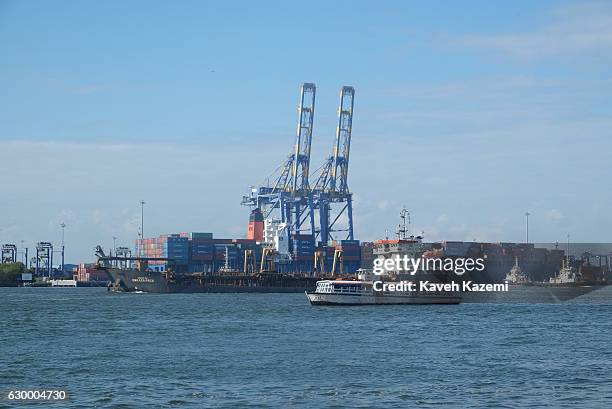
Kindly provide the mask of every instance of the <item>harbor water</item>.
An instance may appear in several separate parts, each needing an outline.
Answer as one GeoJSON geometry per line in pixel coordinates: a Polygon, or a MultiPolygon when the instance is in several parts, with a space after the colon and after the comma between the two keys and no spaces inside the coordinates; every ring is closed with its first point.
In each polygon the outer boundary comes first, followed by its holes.
{"type": "Polygon", "coordinates": [[[612,326],[612,291],[610,286],[561,304],[475,304],[415,306],[311,307],[303,294],[112,294],[101,288],[0,288],[0,348],[0,407],[25,407],[24,403],[8,402],[6,392],[18,389],[64,389],[70,398],[62,403],[38,403],[45,407],[152,407],[364,407],[493,407],[612,408],[612,351],[609,330],[612,326]]]}

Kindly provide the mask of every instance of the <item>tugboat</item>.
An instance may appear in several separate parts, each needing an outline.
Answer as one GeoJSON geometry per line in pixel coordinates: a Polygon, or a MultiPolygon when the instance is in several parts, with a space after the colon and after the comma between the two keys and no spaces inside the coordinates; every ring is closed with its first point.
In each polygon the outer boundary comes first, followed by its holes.
{"type": "Polygon", "coordinates": [[[505,280],[511,285],[520,285],[531,284],[532,282],[526,273],[523,272],[518,263],[518,257],[515,257],[515,264],[507,274],[505,280]]]}
{"type": "Polygon", "coordinates": [[[583,281],[581,276],[575,268],[569,265],[569,262],[564,262],[564,265],[556,276],[549,279],[549,284],[574,284],[579,283],[583,281]]]}
{"type": "Polygon", "coordinates": [[[584,282],[582,275],[572,266],[571,267],[570,258],[569,250],[570,252],[569,233],[568,235],[566,256],[563,261],[563,265],[559,272],[556,276],[550,278],[548,284],[553,285],[573,285],[588,284],[584,282]]]}

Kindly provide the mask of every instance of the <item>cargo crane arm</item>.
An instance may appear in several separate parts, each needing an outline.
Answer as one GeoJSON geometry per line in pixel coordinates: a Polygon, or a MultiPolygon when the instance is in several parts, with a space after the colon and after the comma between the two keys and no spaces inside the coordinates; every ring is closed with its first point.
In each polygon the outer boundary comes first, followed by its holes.
{"type": "Polygon", "coordinates": [[[303,83],[301,90],[300,104],[298,109],[299,115],[295,146],[294,147],[292,174],[292,184],[291,188],[293,192],[299,191],[305,193],[309,191],[309,172],[311,149],[314,116],[316,89],[315,83],[303,83]]]}
{"type": "Polygon", "coordinates": [[[348,170],[352,128],[352,122],[354,102],[354,88],[349,86],[344,86],[341,91],[340,96],[340,101],[338,109],[338,121],[332,154],[319,169],[318,176],[313,189],[316,192],[321,192],[346,194],[349,193],[348,184],[348,170]]]}
{"type": "Polygon", "coordinates": [[[314,205],[319,210],[319,227],[316,231],[316,236],[322,241],[334,240],[333,232],[346,232],[346,239],[353,240],[352,196],[348,187],[348,175],[355,90],[350,86],[343,86],[340,93],[340,101],[338,109],[338,120],[332,153],[322,166],[312,192],[314,205]],[[334,228],[342,213],[346,215],[347,228],[334,228]],[[344,205],[334,219],[331,213],[338,210],[333,207],[340,203],[344,205]]]}
{"type": "Polygon", "coordinates": [[[338,109],[338,123],[336,131],[336,137],[333,155],[333,162],[331,170],[330,190],[333,192],[348,193],[348,170],[350,149],[352,128],[352,122],[354,102],[354,88],[349,86],[344,86],[341,91],[339,108],[338,109]]]}

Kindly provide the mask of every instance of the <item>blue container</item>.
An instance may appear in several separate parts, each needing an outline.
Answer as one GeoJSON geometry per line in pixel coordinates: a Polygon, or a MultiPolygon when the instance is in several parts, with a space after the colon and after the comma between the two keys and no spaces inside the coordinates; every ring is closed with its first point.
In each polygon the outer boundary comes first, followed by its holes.
{"type": "Polygon", "coordinates": [[[356,245],[358,246],[360,242],[359,240],[341,240],[340,243],[342,245],[356,245]]]}

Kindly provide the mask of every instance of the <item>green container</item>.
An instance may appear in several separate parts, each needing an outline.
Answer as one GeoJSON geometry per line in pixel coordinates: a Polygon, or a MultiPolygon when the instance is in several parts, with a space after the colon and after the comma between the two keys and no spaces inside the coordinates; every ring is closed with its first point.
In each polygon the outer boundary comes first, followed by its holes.
{"type": "Polygon", "coordinates": [[[213,239],[213,233],[207,233],[195,232],[191,232],[190,235],[191,239],[213,239]]]}

